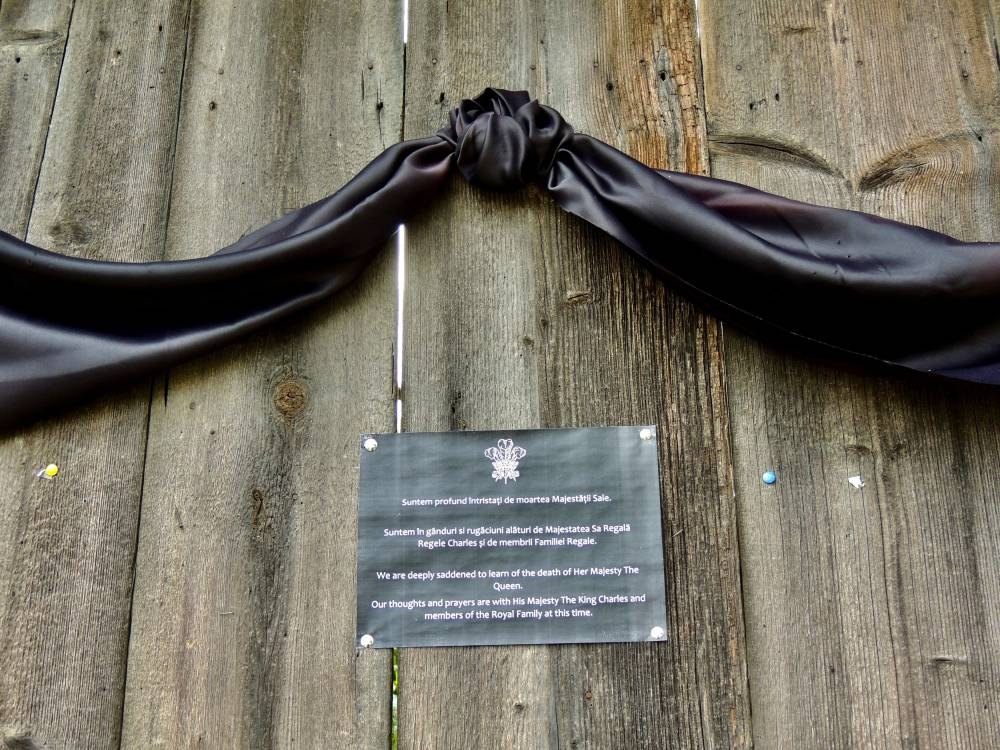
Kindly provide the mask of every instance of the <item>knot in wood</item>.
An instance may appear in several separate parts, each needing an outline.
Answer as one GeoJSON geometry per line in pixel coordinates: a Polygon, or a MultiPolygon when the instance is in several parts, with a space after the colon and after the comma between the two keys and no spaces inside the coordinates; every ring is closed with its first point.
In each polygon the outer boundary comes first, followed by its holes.
{"type": "Polygon", "coordinates": [[[307,397],[304,385],[296,380],[285,380],[276,385],[273,395],[273,402],[278,411],[286,418],[292,418],[301,412],[306,407],[307,397]]]}

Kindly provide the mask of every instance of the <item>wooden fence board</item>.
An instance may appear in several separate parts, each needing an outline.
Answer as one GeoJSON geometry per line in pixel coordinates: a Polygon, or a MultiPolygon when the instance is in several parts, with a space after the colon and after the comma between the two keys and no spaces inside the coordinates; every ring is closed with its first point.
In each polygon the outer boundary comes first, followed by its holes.
{"type": "MultiPolygon", "coordinates": [[[[670,644],[401,650],[400,659],[400,747],[651,747],[748,746],[750,737],[739,586],[739,565],[718,326],[665,290],[610,240],[560,212],[535,190],[500,197],[471,189],[457,180],[444,204],[409,228],[405,362],[405,425],[414,430],[657,423],[661,437],[665,545],[670,609],[670,644]]],[[[595,3],[413,2],[407,58],[406,129],[408,137],[435,131],[446,120],[448,108],[488,85],[526,89],[561,111],[573,125],[654,164],[704,170],[704,131],[698,106],[697,51],[690,3],[595,3]]]]}
{"type": "MultiPolygon", "coordinates": [[[[358,445],[362,431],[392,431],[394,398],[395,276],[391,252],[359,284],[320,310],[274,327],[271,332],[171,371],[154,395],[141,521],[123,744],[127,747],[388,747],[392,658],[387,651],[354,652],[354,563],[358,445]]],[[[401,134],[403,59],[398,2],[273,2],[252,4],[196,3],[191,22],[167,249],[170,259],[202,256],[285,212],[332,192],[401,134]]]]}
{"type": "MultiPolygon", "coordinates": [[[[995,606],[1000,579],[998,494],[1000,397],[992,389],[822,366],[726,331],[726,358],[735,452],[755,744],[761,747],[992,747],[1000,727],[1000,614],[995,606]],[[761,471],[774,468],[779,478],[773,489],[761,486],[761,471]],[[847,483],[856,474],[866,482],[861,491],[847,483]]],[[[990,12],[980,3],[863,2],[840,4],[756,0],[739,4],[703,2],[701,22],[712,173],[808,201],[853,207],[941,229],[968,239],[998,239],[1000,226],[996,200],[998,109],[995,29],[990,12]]]]}
{"type": "MultiPolygon", "coordinates": [[[[5,436],[0,443],[0,508],[5,519],[0,546],[0,725],[6,725],[9,737],[33,737],[41,747],[116,747],[120,728],[133,567],[149,395],[147,383],[63,416],[5,436]],[[49,462],[60,464],[61,472],[52,482],[35,478],[35,471],[49,462]]],[[[58,63],[70,16],[68,4],[7,2],[0,8],[0,73],[7,81],[4,107],[17,121],[3,125],[3,218],[20,234],[32,203],[27,240],[63,253],[114,260],[155,260],[161,256],[165,226],[164,196],[170,172],[187,3],[181,0],[86,3],[73,11],[60,78],[58,63]],[[11,64],[21,78],[10,83],[11,64]],[[44,132],[50,110],[53,115],[46,140],[44,132]],[[38,166],[42,171],[32,198],[38,166]]]]}
{"type": "MultiPolygon", "coordinates": [[[[1000,728],[1000,491],[1000,398],[989,389],[825,366],[726,332],[724,358],[719,326],[655,282],[614,243],[557,210],[536,189],[499,197],[455,182],[446,201],[410,228],[406,416],[410,430],[655,423],[659,424],[671,643],[402,651],[399,747],[870,747],[988,747],[1000,728]],[[759,482],[765,468],[778,471],[775,488],[759,482]]],[[[334,188],[402,133],[421,137],[443,125],[450,107],[488,85],[529,89],[581,129],[659,167],[711,172],[805,200],[864,209],[975,239],[997,239],[998,3],[702,1],[700,46],[689,2],[412,1],[405,94],[398,2],[316,0],[232,5],[213,0],[44,1],[0,0],[0,227],[60,252],[121,261],[196,257],[334,188]],[[700,56],[704,59],[707,126],[701,110],[700,56]]],[[[388,747],[390,654],[353,651],[357,434],[392,428],[394,263],[388,253],[353,291],[248,342],[174,370],[150,391],[143,384],[0,439],[0,745],[30,735],[43,747],[117,747],[141,747],[222,746],[388,747]],[[53,482],[34,477],[51,460],[63,469],[53,482]]]]}
{"type": "Polygon", "coordinates": [[[0,131],[0,171],[5,177],[0,183],[0,230],[23,237],[26,231],[63,58],[73,0],[59,0],[43,3],[7,0],[0,7],[0,122],[7,124],[0,131]]]}

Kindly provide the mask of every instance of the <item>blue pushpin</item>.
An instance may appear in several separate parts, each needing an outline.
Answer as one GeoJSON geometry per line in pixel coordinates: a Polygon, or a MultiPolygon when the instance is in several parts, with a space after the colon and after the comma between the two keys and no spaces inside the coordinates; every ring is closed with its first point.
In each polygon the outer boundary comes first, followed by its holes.
{"type": "Polygon", "coordinates": [[[772,485],[776,483],[777,477],[775,472],[771,470],[767,470],[762,476],[762,482],[767,485],[772,485]]]}

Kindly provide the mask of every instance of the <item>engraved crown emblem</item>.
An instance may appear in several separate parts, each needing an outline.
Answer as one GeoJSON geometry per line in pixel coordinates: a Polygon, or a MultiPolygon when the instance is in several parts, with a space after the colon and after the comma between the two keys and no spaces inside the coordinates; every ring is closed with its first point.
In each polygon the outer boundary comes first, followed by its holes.
{"type": "Polygon", "coordinates": [[[494,469],[492,476],[495,481],[503,480],[505,484],[510,480],[515,482],[520,475],[517,469],[519,462],[526,454],[526,449],[514,445],[511,439],[499,439],[496,447],[487,448],[483,454],[491,461],[494,469]]]}

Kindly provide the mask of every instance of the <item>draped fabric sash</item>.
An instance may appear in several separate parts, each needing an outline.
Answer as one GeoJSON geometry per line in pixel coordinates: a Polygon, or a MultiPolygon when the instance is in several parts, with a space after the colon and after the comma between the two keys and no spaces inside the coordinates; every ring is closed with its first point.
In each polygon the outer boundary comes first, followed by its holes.
{"type": "Polygon", "coordinates": [[[335,194],[290,213],[208,257],[194,260],[130,264],[88,260],[53,254],[0,231],[0,431],[81,399],[217,347],[340,290],[358,276],[401,224],[444,184],[453,166],[472,183],[491,190],[513,190],[531,182],[541,185],[561,208],[607,232],[639,256],[654,273],[716,315],[759,336],[840,357],[857,358],[972,381],[1000,384],[1000,244],[966,243],[935,232],[861,213],[801,203],[719,179],[652,169],[594,138],[574,132],[557,112],[522,93],[490,88],[474,99],[463,101],[437,135],[392,145],[335,194]]]}

